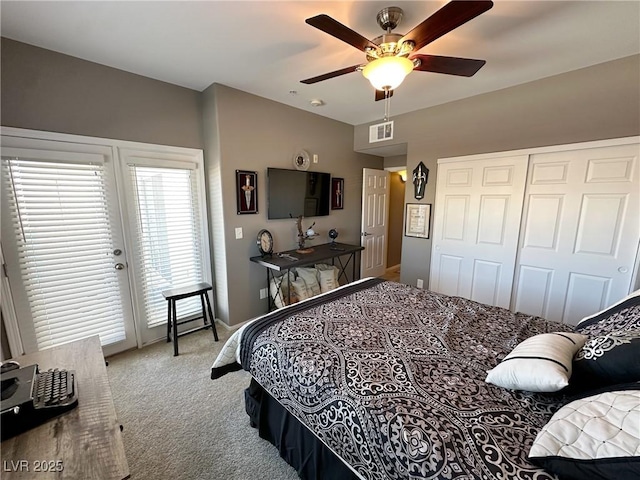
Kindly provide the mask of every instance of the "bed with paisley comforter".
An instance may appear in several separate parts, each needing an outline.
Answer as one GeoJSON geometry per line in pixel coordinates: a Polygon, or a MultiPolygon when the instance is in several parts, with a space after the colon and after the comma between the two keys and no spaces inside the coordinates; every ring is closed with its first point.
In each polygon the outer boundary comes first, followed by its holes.
{"type": "Polygon", "coordinates": [[[524,339],[547,332],[571,331],[571,327],[518,313],[393,282],[367,279],[286,307],[252,321],[232,336],[213,366],[212,379],[240,367],[250,372],[253,380],[245,395],[247,410],[260,435],[278,446],[281,454],[304,478],[327,479],[526,479],[549,480],[557,477],[530,463],[527,456],[537,434],[566,398],[560,393],[535,393],[501,388],[486,382],[487,373],[524,339]]]}

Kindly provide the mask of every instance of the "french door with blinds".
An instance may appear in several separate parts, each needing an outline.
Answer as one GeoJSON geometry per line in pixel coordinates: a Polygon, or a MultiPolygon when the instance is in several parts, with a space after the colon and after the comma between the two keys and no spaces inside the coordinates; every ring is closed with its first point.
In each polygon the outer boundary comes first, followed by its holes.
{"type": "MultiPolygon", "coordinates": [[[[210,280],[201,151],[115,142],[109,145],[88,144],[2,136],[2,243],[22,350],[31,352],[97,334],[107,355],[157,340],[166,334],[167,306],[162,294],[164,289],[210,280]]],[[[178,316],[198,314],[200,305],[186,300],[178,303],[178,316]]]]}

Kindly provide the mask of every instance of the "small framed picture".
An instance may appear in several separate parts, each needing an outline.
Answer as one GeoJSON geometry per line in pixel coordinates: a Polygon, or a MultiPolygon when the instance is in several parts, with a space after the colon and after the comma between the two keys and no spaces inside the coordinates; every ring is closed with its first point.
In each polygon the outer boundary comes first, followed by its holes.
{"type": "Polygon", "coordinates": [[[253,171],[236,170],[237,208],[237,214],[254,214],[258,213],[258,207],[257,172],[253,171]]]}
{"type": "Polygon", "coordinates": [[[331,181],[331,209],[335,210],[344,208],[344,178],[333,177],[331,181]]]}
{"type": "Polygon", "coordinates": [[[420,204],[410,203],[406,205],[405,228],[405,236],[429,239],[430,235],[431,204],[420,204]]]}

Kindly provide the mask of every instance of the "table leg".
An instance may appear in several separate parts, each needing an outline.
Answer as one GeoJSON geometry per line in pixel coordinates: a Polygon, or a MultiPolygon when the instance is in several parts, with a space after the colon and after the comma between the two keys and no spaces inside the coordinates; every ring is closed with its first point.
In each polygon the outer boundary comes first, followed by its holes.
{"type": "Polygon", "coordinates": [[[172,300],[168,299],[168,306],[167,333],[167,337],[166,341],[167,343],[171,341],[170,337],[172,321],[172,316],[171,301],[172,300]]]}
{"type": "MultiPolygon", "coordinates": [[[[215,341],[219,340],[217,332],[215,325],[215,318],[212,312],[212,310],[210,302],[208,296],[209,295],[205,292],[203,295],[206,302],[210,320],[211,322],[211,327],[213,331],[215,341]]],[[[206,318],[205,321],[206,323],[206,318]]]]}
{"type": "Polygon", "coordinates": [[[177,321],[176,302],[174,298],[172,301],[171,299],[172,307],[172,315],[173,333],[174,355],[174,356],[178,356],[178,342],[177,321]]]}

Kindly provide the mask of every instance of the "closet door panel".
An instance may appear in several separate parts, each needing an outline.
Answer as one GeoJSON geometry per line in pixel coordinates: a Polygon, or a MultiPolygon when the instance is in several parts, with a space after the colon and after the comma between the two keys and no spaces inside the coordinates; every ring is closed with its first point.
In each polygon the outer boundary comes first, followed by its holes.
{"type": "Polygon", "coordinates": [[[432,290],[450,295],[457,295],[484,303],[509,308],[513,280],[528,159],[527,155],[516,155],[477,160],[439,161],[434,222],[434,237],[430,286],[432,290]]]}
{"type": "Polygon", "coordinates": [[[640,183],[638,179],[638,144],[532,154],[522,225],[523,232],[514,292],[514,305],[517,310],[574,325],[584,316],[597,311],[625,296],[630,289],[640,233],[640,183]],[[533,287],[535,272],[546,271],[548,287],[533,287]]]}

